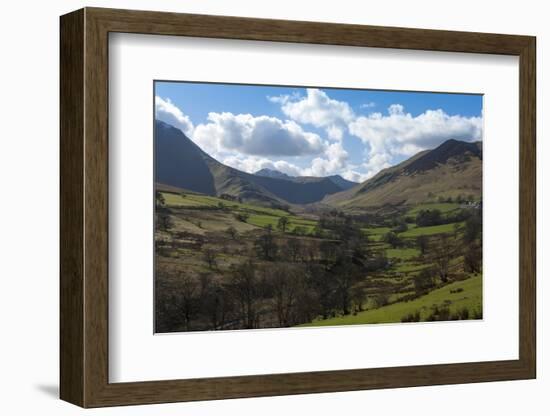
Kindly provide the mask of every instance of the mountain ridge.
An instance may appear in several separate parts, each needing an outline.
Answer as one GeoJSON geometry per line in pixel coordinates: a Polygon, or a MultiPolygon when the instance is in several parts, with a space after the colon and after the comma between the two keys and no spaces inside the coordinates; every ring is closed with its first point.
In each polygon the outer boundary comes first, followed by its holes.
{"type": "Polygon", "coordinates": [[[264,204],[279,206],[289,204],[306,204],[318,202],[328,195],[343,190],[329,178],[317,178],[313,179],[305,177],[298,180],[289,180],[277,178],[259,176],[247,173],[225,165],[210,156],[194,143],[181,130],[156,119],[155,128],[155,182],[162,184],[172,186],[210,195],[220,195],[225,194],[248,201],[264,204]]]}
{"type": "Polygon", "coordinates": [[[482,157],[481,142],[468,142],[450,139],[433,149],[423,151],[396,165],[382,170],[372,177],[358,185],[345,191],[325,197],[321,203],[331,206],[342,208],[364,208],[380,206],[387,204],[413,204],[461,194],[468,194],[477,197],[481,197],[481,165],[482,157]]]}
{"type": "Polygon", "coordinates": [[[367,208],[389,204],[412,204],[443,197],[455,196],[462,194],[481,198],[481,178],[482,142],[469,142],[450,139],[431,150],[425,150],[394,166],[382,170],[369,179],[359,184],[346,180],[338,175],[324,177],[292,176],[270,169],[262,169],[255,174],[247,173],[223,164],[206,153],[180,130],[166,123],[157,120],[155,124],[155,183],[215,196],[228,195],[250,202],[273,206],[319,204],[335,208],[348,209],[367,208]]]}
{"type": "Polygon", "coordinates": [[[284,173],[277,170],[266,168],[256,171],[253,175],[282,179],[301,183],[310,182],[321,181],[325,179],[328,179],[338,186],[342,190],[346,190],[358,184],[357,182],[350,181],[337,174],[323,177],[307,176],[292,176],[284,173]]]}

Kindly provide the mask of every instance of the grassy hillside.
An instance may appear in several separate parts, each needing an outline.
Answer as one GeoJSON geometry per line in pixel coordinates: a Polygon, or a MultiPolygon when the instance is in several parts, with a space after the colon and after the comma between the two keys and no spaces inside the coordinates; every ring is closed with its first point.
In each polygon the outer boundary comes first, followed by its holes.
{"type": "MultiPolygon", "coordinates": [[[[481,315],[481,275],[466,271],[465,255],[470,247],[464,240],[467,227],[463,215],[473,216],[480,211],[473,209],[464,210],[459,203],[438,203],[406,206],[397,214],[369,216],[355,216],[337,212],[305,212],[274,208],[167,187],[158,186],[155,241],[156,253],[156,323],[158,332],[217,329],[259,328],[304,325],[335,325],[355,323],[399,322],[405,318],[412,320],[441,319],[475,319],[481,315]],[[441,210],[444,224],[420,227],[410,219],[426,210],[441,210]],[[241,302],[252,302],[253,318],[237,307],[241,302]],[[440,278],[441,257],[446,257],[445,276],[440,278]],[[341,255],[352,256],[342,269],[341,255]],[[427,272],[429,276],[428,284],[418,282],[427,272]],[[256,282],[242,293],[245,282],[256,282]],[[215,289],[214,300],[204,294],[215,289]],[[424,236],[425,247],[420,246],[419,236],[424,236]],[[271,254],[263,253],[267,243],[271,254]],[[283,217],[286,222],[284,229],[280,225],[283,217]],[[388,240],[390,234],[399,241],[388,240]],[[447,244],[448,251],[439,250],[447,244]]],[[[480,237],[475,237],[472,247],[480,245],[480,237]]]]}
{"type": "Polygon", "coordinates": [[[478,144],[450,140],[433,150],[421,152],[400,164],[381,171],[370,179],[346,191],[327,196],[322,202],[327,205],[343,209],[380,207],[386,205],[412,205],[461,197],[465,199],[480,200],[482,188],[482,159],[478,144]]]}
{"type": "MultiPolygon", "coordinates": [[[[161,192],[168,207],[175,208],[188,208],[198,210],[202,210],[210,208],[218,210],[228,218],[228,222],[234,223],[235,217],[241,215],[243,219],[237,222],[244,223],[263,228],[269,225],[276,228],[280,218],[285,217],[289,220],[287,231],[292,232],[298,227],[303,227],[308,234],[312,231],[316,223],[316,221],[295,215],[287,211],[244,202],[233,201],[211,196],[184,192],[180,193],[165,192],[161,192]]],[[[208,223],[204,223],[206,228],[208,223]]]]}
{"type": "Polygon", "coordinates": [[[433,313],[436,307],[440,309],[448,308],[451,315],[463,313],[464,309],[468,311],[468,317],[481,316],[482,310],[482,280],[481,275],[475,275],[466,280],[452,283],[435,290],[424,296],[408,302],[400,302],[383,307],[351,315],[323,320],[319,320],[301,326],[329,326],[353,324],[369,324],[402,322],[400,321],[409,315],[420,314],[420,321],[426,321],[433,313]]]}
{"type": "Polygon", "coordinates": [[[295,178],[257,175],[246,173],[222,164],[204,152],[181,131],[165,123],[157,121],[155,127],[155,158],[156,182],[213,196],[229,195],[257,205],[280,207],[293,204],[298,205],[317,203],[347,210],[360,209],[384,206],[412,205],[460,197],[481,200],[481,153],[479,144],[450,140],[435,149],[421,152],[400,164],[384,170],[362,184],[354,184],[337,175],[325,177],[299,177],[295,178]]]}
{"type": "Polygon", "coordinates": [[[382,185],[365,190],[355,187],[345,193],[339,193],[326,197],[322,202],[329,205],[342,208],[367,207],[374,207],[388,204],[392,205],[401,204],[418,204],[429,201],[434,202],[439,199],[456,198],[461,195],[465,197],[471,196],[474,200],[479,200],[481,196],[481,171],[482,167],[481,160],[475,159],[462,165],[459,170],[456,166],[445,165],[439,166],[427,172],[409,175],[398,175],[382,185]]]}

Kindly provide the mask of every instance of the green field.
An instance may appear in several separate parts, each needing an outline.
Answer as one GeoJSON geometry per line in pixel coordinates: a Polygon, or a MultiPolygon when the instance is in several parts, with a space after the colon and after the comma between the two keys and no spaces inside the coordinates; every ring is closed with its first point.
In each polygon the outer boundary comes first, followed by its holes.
{"type": "Polygon", "coordinates": [[[291,231],[296,227],[300,226],[305,228],[308,233],[312,232],[315,226],[316,222],[312,220],[305,219],[286,213],[283,215],[253,214],[250,215],[246,222],[248,223],[262,228],[271,225],[275,229],[277,226],[279,219],[283,216],[287,217],[289,221],[288,230],[291,231]]]}
{"type": "Polygon", "coordinates": [[[210,196],[191,193],[181,194],[161,192],[165,200],[166,206],[171,207],[196,208],[205,208],[209,207],[213,208],[221,206],[220,204],[232,210],[239,211],[244,211],[257,212],[263,214],[271,215],[279,217],[288,215],[287,211],[271,208],[234,201],[225,200],[221,198],[210,196]]]}
{"type": "Polygon", "coordinates": [[[391,231],[391,227],[376,227],[372,228],[362,228],[361,230],[367,235],[368,235],[371,240],[375,242],[381,241],[384,235],[390,231],[391,231]]]}
{"type": "Polygon", "coordinates": [[[395,264],[394,269],[395,271],[401,273],[416,273],[430,266],[429,264],[418,264],[404,263],[400,263],[396,265],[395,264]]]}
{"type": "Polygon", "coordinates": [[[210,209],[223,207],[227,210],[234,213],[246,213],[248,216],[246,220],[248,224],[263,228],[270,225],[275,229],[281,217],[287,217],[289,221],[287,228],[288,231],[292,231],[297,227],[303,227],[306,233],[312,233],[317,221],[304,218],[279,209],[272,208],[226,200],[221,198],[190,193],[181,194],[162,192],[167,207],[181,208],[210,209]]]}
{"type": "MultiPolygon", "coordinates": [[[[332,245],[349,241],[340,214],[313,209],[293,211],[296,207],[285,210],[190,192],[162,191],[163,203],[158,215],[170,218],[168,224],[157,230],[158,267],[163,273],[162,294],[166,299],[185,290],[200,294],[204,276],[210,276],[211,284],[225,283],[217,289],[225,291],[235,277],[234,267],[243,267],[244,261],[252,261],[246,267],[253,267],[261,277],[271,279],[270,284],[284,295],[286,291],[297,290],[289,295],[302,297],[283,307],[293,309],[293,313],[303,313],[295,321],[279,324],[283,326],[328,326],[352,324],[392,323],[422,320],[478,319],[482,311],[482,277],[466,271],[463,241],[466,221],[421,227],[409,219],[423,209],[436,209],[445,214],[452,213],[446,220],[453,220],[453,211],[461,208],[457,203],[423,204],[368,218],[350,215],[347,227],[359,228],[367,238],[359,239],[358,257],[366,268],[354,275],[353,285],[341,286],[336,278],[319,280],[312,279],[300,280],[300,286],[280,282],[284,279],[302,279],[305,264],[316,266],[328,276],[338,276],[338,268],[326,268],[334,260],[322,245],[330,239],[332,245]],[[450,234],[448,252],[435,251],[442,234],[450,234]],[[407,231],[397,233],[400,239],[396,242],[384,236],[405,222],[407,231]],[[447,277],[442,277],[437,256],[447,256],[447,277]],[[276,247],[270,256],[261,253],[266,242],[276,247]],[[418,285],[427,274],[434,281],[426,288],[418,285]],[[194,276],[196,287],[181,279],[183,274],[194,276]],[[289,219],[284,233],[278,226],[281,217],[289,219]],[[342,289],[348,294],[347,306],[340,306],[342,289]],[[307,302],[308,308],[298,309],[299,302],[307,302]],[[426,235],[423,247],[417,236],[426,235]],[[272,233],[276,237],[271,240],[261,238],[272,233]],[[295,289],[306,285],[308,292],[295,289]],[[318,233],[318,223],[324,226],[318,233]],[[295,232],[299,226],[302,232],[295,232]]],[[[261,314],[262,325],[276,326],[281,315],[273,309],[274,300],[259,298],[257,307],[270,312],[261,314]]],[[[212,315],[202,312],[193,325],[211,329],[212,315]]],[[[221,326],[227,330],[233,325],[244,326],[244,321],[229,320],[221,326]]],[[[230,299],[241,294],[234,289],[226,294],[230,299]]],[[[357,253],[355,248],[340,252],[347,256],[357,253]]],[[[237,308],[230,313],[238,316],[237,308]]]]}
{"type": "Polygon", "coordinates": [[[468,308],[471,317],[475,312],[481,313],[482,307],[482,279],[481,275],[477,275],[466,280],[452,283],[441,288],[435,290],[426,295],[409,302],[400,302],[376,309],[370,310],[353,315],[344,316],[325,320],[319,320],[300,326],[331,326],[353,324],[368,324],[401,322],[401,319],[408,314],[420,311],[421,320],[425,321],[428,316],[431,312],[433,305],[443,306],[448,305],[452,313],[454,313],[463,308],[468,308]],[[464,290],[456,293],[450,292],[460,288],[464,290]]]}
{"type": "Polygon", "coordinates": [[[433,226],[419,227],[411,227],[405,232],[398,234],[402,237],[416,237],[422,235],[433,235],[445,233],[453,233],[455,228],[455,224],[459,224],[460,228],[464,226],[464,221],[459,223],[452,223],[433,226]]]}
{"type": "Polygon", "coordinates": [[[395,258],[399,258],[404,260],[408,260],[412,258],[417,257],[420,253],[419,249],[413,248],[390,248],[386,250],[386,256],[391,259],[395,258]]]}
{"type": "Polygon", "coordinates": [[[417,214],[422,210],[438,210],[445,214],[456,210],[461,206],[457,203],[426,203],[424,204],[420,204],[415,206],[408,211],[407,215],[415,216],[417,214]]]}

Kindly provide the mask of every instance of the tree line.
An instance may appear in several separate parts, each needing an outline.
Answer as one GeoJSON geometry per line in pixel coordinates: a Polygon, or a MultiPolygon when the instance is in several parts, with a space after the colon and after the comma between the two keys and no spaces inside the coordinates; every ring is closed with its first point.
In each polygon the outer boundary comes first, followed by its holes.
{"type": "MultiPolygon", "coordinates": [[[[284,327],[310,322],[319,316],[325,319],[333,316],[350,314],[354,305],[362,310],[366,295],[361,283],[367,279],[367,269],[386,266],[376,259],[370,259],[367,250],[367,238],[349,218],[323,218],[324,238],[306,240],[288,236],[282,238],[275,234],[271,226],[267,226],[253,241],[253,250],[246,259],[222,271],[218,266],[217,255],[213,250],[203,248],[203,260],[208,271],[193,277],[184,272],[157,280],[157,331],[163,332],[179,328],[189,330],[284,327]]],[[[236,238],[236,230],[229,228],[226,232],[230,238],[236,238]]],[[[286,224],[282,221],[277,227],[284,233],[286,224]]]]}

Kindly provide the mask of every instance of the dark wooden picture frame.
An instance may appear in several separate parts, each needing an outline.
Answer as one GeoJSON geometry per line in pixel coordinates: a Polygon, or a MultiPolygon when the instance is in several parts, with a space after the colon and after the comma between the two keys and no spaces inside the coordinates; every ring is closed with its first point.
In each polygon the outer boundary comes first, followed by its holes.
{"type": "Polygon", "coordinates": [[[61,158],[60,327],[60,395],[62,399],[83,407],[91,407],[344,391],[370,389],[527,379],[536,378],[536,274],[536,165],[535,132],[536,118],[536,42],[535,37],[351,25],[91,8],[84,8],[61,17],[60,61],[61,71],[60,112],[61,158]],[[112,32],[286,42],[509,55],[518,56],[520,69],[519,114],[520,124],[519,251],[519,360],[330,371],[127,383],[109,383],[108,374],[108,106],[108,35],[112,32]]]}

